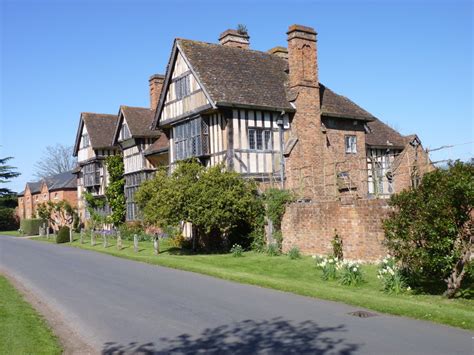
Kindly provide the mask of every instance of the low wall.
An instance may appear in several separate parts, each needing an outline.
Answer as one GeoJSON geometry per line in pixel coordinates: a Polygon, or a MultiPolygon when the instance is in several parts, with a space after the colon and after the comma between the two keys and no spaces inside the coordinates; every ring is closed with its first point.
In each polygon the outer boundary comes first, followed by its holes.
{"type": "Polygon", "coordinates": [[[311,255],[315,254],[320,255],[332,253],[332,242],[336,229],[338,234],[343,240],[343,252],[346,259],[370,261],[375,261],[388,254],[382,243],[384,239],[384,232],[382,226],[382,222],[388,215],[391,209],[385,200],[356,200],[344,204],[339,201],[303,203],[295,203],[287,207],[282,223],[283,242],[282,246],[284,253],[296,245],[302,253],[311,255]]]}

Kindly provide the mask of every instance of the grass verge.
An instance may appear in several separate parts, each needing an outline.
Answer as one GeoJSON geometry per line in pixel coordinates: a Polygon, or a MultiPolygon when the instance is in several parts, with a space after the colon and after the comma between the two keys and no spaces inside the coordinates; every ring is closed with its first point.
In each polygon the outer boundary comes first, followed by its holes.
{"type": "Polygon", "coordinates": [[[16,230],[12,231],[0,231],[0,235],[17,236],[21,236],[23,235],[16,230]]]}
{"type": "Polygon", "coordinates": [[[5,277],[0,275],[0,354],[61,354],[62,350],[57,338],[52,332],[44,320],[23,298],[8,281],[5,277]]]}
{"type": "MultiPolygon", "coordinates": [[[[354,287],[341,285],[336,281],[322,281],[321,276],[321,271],[315,267],[314,260],[310,257],[304,257],[294,260],[285,255],[271,257],[264,254],[253,252],[245,252],[243,257],[234,257],[230,254],[182,254],[179,249],[173,248],[165,241],[160,243],[161,253],[157,256],[153,254],[153,247],[151,242],[139,242],[139,252],[134,252],[132,241],[123,241],[124,247],[121,251],[116,249],[115,240],[109,241],[109,246],[104,248],[99,237],[96,246],[91,246],[88,240],[82,244],[77,240],[67,244],[72,246],[138,261],[204,274],[220,278],[274,289],[312,297],[341,302],[374,310],[379,312],[425,320],[467,329],[474,330],[474,301],[466,299],[447,299],[441,296],[421,294],[405,294],[395,295],[382,292],[380,281],[376,278],[377,270],[376,265],[364,265],[362,269],[366,282],[359,286],[354,287]]],[[[48,241],[44,238],[36,238],[35,240],[48,241]]]]}

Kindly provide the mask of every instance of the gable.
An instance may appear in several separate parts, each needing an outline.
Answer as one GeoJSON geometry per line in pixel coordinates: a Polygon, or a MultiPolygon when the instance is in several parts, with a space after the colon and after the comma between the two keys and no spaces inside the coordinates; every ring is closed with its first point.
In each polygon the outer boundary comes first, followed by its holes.
{"type": "Polygon", "coordinates": [[[197,77],[183,54],[177,45],[175,45],[174,54],[174,60],[168,70],[165,86],[159,106],[158,111],[160,125],[165,125],[190,115],[210,108],[212,105],[197,77]]]}
{"type": "Polygon", "coordinates": [[[81,129],[79,133],[79,139],[78,141],[76,154],[79,162],[85,161],[94,157],[95,157],[95,154],[91,144],[90,138],[86,125],[83,124],[81,129]]]}

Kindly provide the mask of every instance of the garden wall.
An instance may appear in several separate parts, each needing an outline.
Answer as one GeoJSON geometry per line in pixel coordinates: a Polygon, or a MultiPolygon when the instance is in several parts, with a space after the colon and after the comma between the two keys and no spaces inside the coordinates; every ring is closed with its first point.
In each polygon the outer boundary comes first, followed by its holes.
{"type": "Polygon", "coordinates": [[[336,232],[343,240],[343,251],[345,259],[358,259],[366,261],[375,261],[388,254],[382,243],[384,239],[384,232],[382,226],[382,222],[388,215],[391,209],[385,200],[374,199],[372,200],[353,200],[344,203],[340,201],[300,203],[294,203],[287,207],[282,223],[283,242],[282,243],[283,251],[286,252],[294,246],[298,247],[303,254],[311,255],[315,254],[320,255],[332,253],[332,246],[331,242],[336,232]]]}

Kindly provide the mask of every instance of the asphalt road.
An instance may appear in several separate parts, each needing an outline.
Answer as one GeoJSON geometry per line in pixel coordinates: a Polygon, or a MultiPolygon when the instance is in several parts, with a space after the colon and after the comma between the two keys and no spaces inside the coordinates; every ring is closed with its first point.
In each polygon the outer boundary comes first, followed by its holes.
{"type": "Polygon", "coordinates": [[[372,317],[360,318],[347,314],[360,309],[352,306],[308,298],[253,286],[239,284],[197,274],[144,264],[62,245],[50,244],[16,238],[0,237],[0,268],[13,275],[27,288],[60,313],[62,317],[96,349],[106,354],[121,353],[222,353],[245,354],[253,353],[338,354],[473,354],[473,333],[432,323],[378,314],[372,317]]]}

